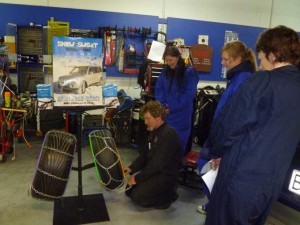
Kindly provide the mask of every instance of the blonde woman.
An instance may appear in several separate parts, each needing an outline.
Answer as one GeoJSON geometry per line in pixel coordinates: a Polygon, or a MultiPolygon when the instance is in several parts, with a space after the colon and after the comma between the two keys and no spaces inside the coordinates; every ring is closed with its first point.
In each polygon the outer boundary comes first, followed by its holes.
{"type": "MultiPolygon", "coordinates": [[[[221,48],[222,65],[228,70],[226,75],[227,79],[227,86],[220,99],[214,114],[214,121],[217,116],[224,106],[243,83],[245,80],[251,76],[251,74],[257,71],[257,66],[256,57],[254,51],[246,46],[244,42],[238,40],[234,40],[227,43],[221,48]]],[[[208,155],[209,148],[205,147],[201,150],[201,155],[197,162],[199,171],[201,171],[203,166],[211,159],[208,155]]],[[[205,215],[209,204],[207,204],[198,206],[197,211],[205,215]]],[[[208,190],[206,192],[208,199],[211,199],[208,190]]]]}

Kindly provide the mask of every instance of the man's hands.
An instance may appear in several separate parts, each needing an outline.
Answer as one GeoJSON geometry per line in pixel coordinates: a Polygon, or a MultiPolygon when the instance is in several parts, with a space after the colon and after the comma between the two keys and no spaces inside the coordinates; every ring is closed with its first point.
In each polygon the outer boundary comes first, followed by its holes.
{"type": "Polygon", "coordinates": [[[129,178],[128,185],[130,185],[131,186],[136,184],[135,177],[136,176],[132,176],[129,178]]]}
{"type": "MultiPolygon", "coordinates": [[[[133,176],[131,176],[128,181],[128,185],[130,185],[131,186],[136,184],[135,179],[135,177],[133,176]]],[[[132,171],[129,167],[125,167],[127,168],[124,168],[124,174],[127,175],[131,173],[132,171]]]]}
{"type": "Polygon", "coordinates": [[[125,175],[129,174],[133,171],[128,167],[125,167],[124,170],[123,170],[125,175]]]}

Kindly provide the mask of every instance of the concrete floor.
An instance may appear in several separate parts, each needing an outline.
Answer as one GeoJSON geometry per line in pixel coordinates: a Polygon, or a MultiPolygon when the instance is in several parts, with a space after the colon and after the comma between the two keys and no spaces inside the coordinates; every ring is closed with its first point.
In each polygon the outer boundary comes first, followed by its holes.
{"type": "MultiPolygon", "coordinates": [[[[9,154],[5,163],[0,163],[0,183],[1,187],[0,194],[0,224],[11,225],[49,225],[53,223],[54,202],[34,199],[27,193],[32,182],[34,172],[42,144],[42,138],[33,137],[31,141],[33,147],[30,150],[25,143],[16,143],[16,158],[13,162],[9,154]]],[[[199,191],[180,185],[178,190],[179,196],[178,200],[172,204],[170,208],[166,210],[144,209],[133,204],[123,193],[108,192],[98,183],[95,167],[82,171],[83,195],[98,194],[102,193],[104,197],[110,221],[93,223],[93,224],[114,225],[150,225],[154,224],[167,225],[203,225],[206,217],[196,211],[197,206],[206,202],[206,197],[199,191]]],[[[267,224],[290,225],[295,225],[300,224],[300,219],[299,212],[289,209],[278,202],[271,213],[272,217],[267,224]],[[283,206],[289,214],[288,218],[279,214],[283,206]],[[284,223],[280,222],[284,218],[284,223]]],[[[71,175],[66,189],[65,196],[78,196],[78,171],[71,171],[71,175]]],[[[118,148],[125,167],[138,155],[137,150],[128,148],[118,148]]],[[[82,147],[82,164],[84,165],[92,162],[92,156],[89,147],[82,147]]],[[[74,166],[77,166],[77,155],[74,160],[74,166]]]]}

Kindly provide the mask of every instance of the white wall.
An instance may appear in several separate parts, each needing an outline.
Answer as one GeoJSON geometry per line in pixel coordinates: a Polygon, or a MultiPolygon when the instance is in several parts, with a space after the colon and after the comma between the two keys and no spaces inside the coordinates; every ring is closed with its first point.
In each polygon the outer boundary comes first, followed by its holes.
{"type": "Polygon", "coordinates": [[[172,17],[183,18],[207,21],[230,23],[234,24],[255,26],[262,27],[267,27],[281,24],[286,25],[300,32],[300,21],[299,17],[300,11],[300,0],[250,0],[155,0],[151,1],[147,0],[116,0],[112,1],[102,0],[88,0],[84,1],[80,0],[8,0],[6,1],[0,0],[0,3],[5,3],[33,5],[56,7],[73,8],[94,10],[116,12],[151,15],[158,16],[162,18],[172,17]]]}
{"type": "Polygon", "coordinates": [[[272,16],[271,27],[275,26],[280,24],[288,26],[294,29],[298,32],[300,32],[300,1],[298,0],[274,0],[274,4],[272,16]]]}
{"type": "MultiPolygon", "coordinates": [[[[300,1],[298,0],[235,0],[149,0],[116,0],[112,1],[102,0],[88,0],[84,1],[80,0],[8,0],[6,1],[0,0],[0,3],[22,4],[29,5],[84,9],[127,13],[149,15],[157,16],[161,18],[165,18],[172,17],[217,22],[263,27],[272,27],[281,24],[288,26],[300,32],[300,1]]],[[[132,97],[139,97],[140,91],[137,87],[136,78],[120,78],[110,77],[107,82],[115,83],[125,90],[132,97]]],[[[205,86],[211,84],[214,86],[218,84],[222,86],[226,84],[222,82],[208,82],[200,81],[199,87],[205,86]]]]}

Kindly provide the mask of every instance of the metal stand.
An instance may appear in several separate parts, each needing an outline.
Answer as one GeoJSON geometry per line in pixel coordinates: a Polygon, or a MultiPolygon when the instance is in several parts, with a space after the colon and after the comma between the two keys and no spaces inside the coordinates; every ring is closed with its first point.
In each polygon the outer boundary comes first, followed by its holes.
{"type": "Polygon", "coordinates": [[[72,167],[72,170],[78,171],[78,196],[64,197],[60,200],[55,201],[54,208],[53,225],[68,224],[83,224],[99,222],[104,221],[109,221],[109,216],[106,208],[105,201],[102,194],[83,195],[82,184],[82,171],[91,168],[95,165],[92,163],[82,166],[81,144],[82,134],[82,112],[87,110],[94,109],[99,109],[100,107],[75,107],[71,109],[77,113],[77,143],[78,167],[72,167]]]}

